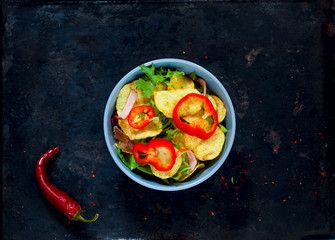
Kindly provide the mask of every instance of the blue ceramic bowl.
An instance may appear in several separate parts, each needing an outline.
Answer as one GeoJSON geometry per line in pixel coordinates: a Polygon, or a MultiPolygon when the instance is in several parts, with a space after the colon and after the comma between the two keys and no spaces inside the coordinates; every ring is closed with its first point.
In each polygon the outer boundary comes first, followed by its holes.
{"type": "Polygon", "coordinates": [[[208,71],[202,67],[194,63],[185,60],[168,58],[166,59],[159,59],[145,63],[144,65],[149,66],[154,63],[155,67],[172,67],[189,74],[195,71],[196,75],[206,80],[208,88],[216,95],[222,99],[227,110],[225,121],[225,126],[228,130],[224,147],[222,153],[216,159],[206,162],[206,167],[203,169],[194,173],[191,177],[183,182],[178,182],[168,185],[167,185],[159,179],[155,180],[131,171],[130,169],[125,166],[118,156],[113,135],[112,125],[110,120],[115,108],[117,97],[120,90],[125,84],[134,80],[143,74],[139,66],[132,70],[121,79],[115,87],[110,95],[106,105],[104,114],[103,125],[105,139],[109,152],[117,165],[126,175],[139,184],[152,189],[164,191],[175,191],[187,189],[202,183],[210,177],[219,169],[226,159],[232,147],[235,135],[236,127],[235,114],[232,102],[227,92],[218,79],[208,71]]]}

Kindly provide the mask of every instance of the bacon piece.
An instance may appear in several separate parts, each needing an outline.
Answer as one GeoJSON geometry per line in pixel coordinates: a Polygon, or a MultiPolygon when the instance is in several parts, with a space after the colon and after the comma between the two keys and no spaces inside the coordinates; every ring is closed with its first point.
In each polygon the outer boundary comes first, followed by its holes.
{"type": "Polygon", "coordinates": [[[122,151],[126,153],[132,154],[133,146],[134,146],[134,142],[130,140],[130,139],[121,129],[116,126],[114,126],[114,138],[118,140],[119,140],[119,145],[122,151]]]}

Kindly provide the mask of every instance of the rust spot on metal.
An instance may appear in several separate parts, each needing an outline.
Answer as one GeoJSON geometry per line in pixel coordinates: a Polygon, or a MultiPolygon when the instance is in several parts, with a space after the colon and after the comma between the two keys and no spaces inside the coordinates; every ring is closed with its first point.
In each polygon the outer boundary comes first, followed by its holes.
{"type": "Polygon", "coordinates": [[[245,57],[245,58],[247,61],[246,67],[250,67],[253,63],[255,60],[256,56],[260,54],[263,49],[264,48],[259,48],[255,49],[253,48],[245,57]]]}

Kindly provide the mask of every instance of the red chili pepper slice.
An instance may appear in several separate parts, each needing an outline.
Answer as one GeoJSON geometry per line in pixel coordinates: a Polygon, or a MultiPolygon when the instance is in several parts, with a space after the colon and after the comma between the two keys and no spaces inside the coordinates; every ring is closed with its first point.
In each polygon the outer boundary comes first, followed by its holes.
{"type": "Polygon", "coordinates": [[[148,125],[154,117],[155,115],[155,111],[153,107],[145,105],[139,105],[141,106],[133,107],[128,116],[128,123],[132,128],[137,129],[141,129],[148,125]]]}
{"type": "Polygon", "coordinates": [[[46,168],[49,162],[57,155],[59,151],[59,146],[44,153],[39,159],[36,166],[35,171],[38,185],[42,193],[45,197],[51,204],[53,206],[62,213],[66,216],[72,221],[77,221],[79,220],[86,223],[94,222],[98,218],[99,214],[96,214],[94,218],[90,220],[84,219],[82,215],[84,211],[83,211],[81,206],[78,202],[73,199],[66,193],[60,190],[54,185],[51,184],[48,177],[46,173],[46,168]]]}
{"type": "Polygon", "coordinates": [[[143,164],[148,163],[154,166],[157,170],[162,171],[167,171],[171,170],[175,163],[176,159],[176,154],[175,149],[172,143],[166,139],[162,139],[158,138],[159,139],[154,139],[150,140],[148,144],[138,143],[134,143],[133,154],[134,156],[136,161],[143,164]],[[169,151],[170,157],[170,161],[164,161],[160,157],[160,148],[164,148],[169,151]]]}
{"type": "Polygon", "coordinates": [[[202,95],[194,93],[192,93],[187,95],[180,100],[175,107],[173,111],[173,119],[176,127],[185,133],[192,136],[195,136],[201,139],[205,140],[212,136],[214,133],[217,127],[218,123],[218,117],[217,113],[212,104],[208,98],[202,95]],[[197,124],[197,123],[189,125],[188,123],[183,122],[180,118],[178,114],[178,112],[182,105],[189,101],[193,101],[196,100],[201,100],[203,104],[204,111],[204,115],[201,117],[205,120],[208,116],[213,118],[213,123],[210,130],[208,131],[207,131],[197,124]]]}

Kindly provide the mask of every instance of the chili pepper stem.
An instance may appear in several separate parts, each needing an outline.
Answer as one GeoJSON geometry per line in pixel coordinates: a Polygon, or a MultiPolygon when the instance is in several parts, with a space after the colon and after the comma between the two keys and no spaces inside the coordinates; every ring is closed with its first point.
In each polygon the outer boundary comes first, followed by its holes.
{"type": "Polygon", "coordinates": [[[70,220],[75,221],[80,221],[86,223],[91,223],[96,221],[99,216],[99,214],[97,214],[94,216],[95,217],[89,220],[84,218],[82,214],[84,213],[84,210],[80,209],[79,209],[75,214],[73,218],[70,220]]]}

